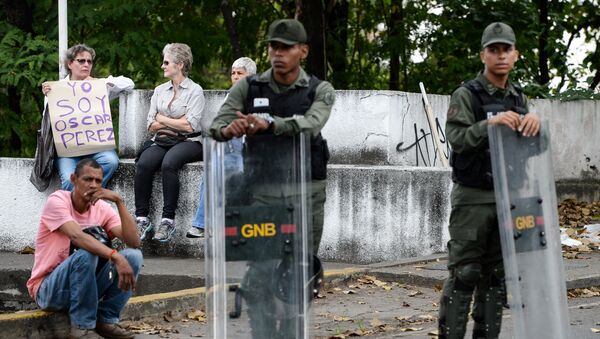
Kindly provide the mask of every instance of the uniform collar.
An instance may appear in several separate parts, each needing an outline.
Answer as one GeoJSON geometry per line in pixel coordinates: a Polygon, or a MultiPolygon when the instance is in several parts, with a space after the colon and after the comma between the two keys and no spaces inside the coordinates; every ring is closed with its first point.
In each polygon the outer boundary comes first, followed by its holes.
{"type": "MultiPolygon", "coordinates": [[[[497,91],[502,90],[500,91],[506,90],[497,87],[490,82],[483,74],[484,73],[480,72],[477,77],[476,80],[480,82],[483,86],[486,91],[491,95],[494,95],[497,91]]],[[[509,79],[507,82],[507,87],[506,89],[511,95],[518,96],[519,94],[515,88],[515,86],[509,79]]]]}
{"type": "MultiPolygon", "coordinates": [[[[300,67],[300,71],[298,77],[295,82],[288,87],[293,88],[297,86],[300,87],[309,87],[310,76],[304,71],[302,67],[300,67]]],[[[276,84],[276,83],[272,76],[272,68],[269,68],[268,70],[258,75],[257,81],[267,83],[271,83],[276,84]]]]}

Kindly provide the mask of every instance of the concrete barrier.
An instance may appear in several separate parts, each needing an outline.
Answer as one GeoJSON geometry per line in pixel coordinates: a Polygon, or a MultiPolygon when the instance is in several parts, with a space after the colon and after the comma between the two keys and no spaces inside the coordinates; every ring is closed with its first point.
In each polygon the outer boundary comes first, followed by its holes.
{"type": "MultiPolygon", "coordinates": [[[[324,260],[365,263],[424,255],[442,251],[447,238],[444,234],[448,217],[450,178],[450,171],[433,168],[426,169],[383,166],[332,165],[329,169],[330,177],[327,188],[328,196],[325,208],[326,212],[325,228],[320,253],[324,260]]],[[[20,159],[0,158],[0,185],[3,191],[3,207],[0,213],[0,251],[19,251],[25,247],[34,245],[41,212],[48,195],[59,187],[58,178],[54,179],[51,187],[44,193],[39,192],[27,181],[33,165],[33,159],[20,159]]],[[[203,257],[204,242],[186,238],[185,233],[190,225],[198,204],[198,197],[203,163],[192,163],[185,166],[180,172],[181,184],[180,197],[175,219],[177,228],[174,238],[168,245],[145,243],[143,250],[146,255],[185,256],[203,257]]],[[[124,159],[108,186],[123,195],[129,211],[134,212],[134,200],[133,179],[135,168],[132,160],[124,159]]],[[[150,216],[153,220],[159,221],[162,208],[161,179],[156,175],[153,184],[152,212],[150,216]]]]}
{"type": "MultiPolygon", "coordinates": [[[[445,158],[449,157],[450,147],[446,139],[444,128],[446,120],[446,113],[450,97],[446,95],[428,95],[435,118],[435,126],[430,126],[423,109],[421,94],[392,91],[362,91],[337,91],[335,104],[330,118],[322,132],[331,148],[331,164],[390,165],[416,167],[442,167],[435,151],[435,143],[432,137],[431,128],[437,128],[445,158]]],[[[600,113],[600,101],[587,100],[564,102],[556,100],[537,99],[530,102],[530,108],[548,121],[552,140],[551,146],[553,154],[554,170],[559,199],[571,197],[587,200],[600,200],[600,113]]],[[[120,137],[119,152],[122,157],[133,158],[145,138],[146,116],[152,91],[138,90],[120,98],[120,137]]],[[[206,103],[201,126],[206,133],[227,92],[223,91],[205,91],[206,103]]]]}

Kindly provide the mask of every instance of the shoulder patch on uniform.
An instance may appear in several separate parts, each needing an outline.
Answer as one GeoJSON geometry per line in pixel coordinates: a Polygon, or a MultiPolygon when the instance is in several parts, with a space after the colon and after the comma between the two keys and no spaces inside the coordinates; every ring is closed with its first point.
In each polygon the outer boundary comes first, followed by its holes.
{"type": "Polygon", "coordinates": [[[451,104],[451,105],[448,110],[447,115],[447,120],[452,120],[457,114],[460,108],[461,107],[457,104],[451,104]]]}
{"type": "Polygon", "coordinates": [[[324,96],[324,101],[327,105],[331,105],[334,103],[335,99],[335,93],[333,92],[326,92],[324,96]]]}

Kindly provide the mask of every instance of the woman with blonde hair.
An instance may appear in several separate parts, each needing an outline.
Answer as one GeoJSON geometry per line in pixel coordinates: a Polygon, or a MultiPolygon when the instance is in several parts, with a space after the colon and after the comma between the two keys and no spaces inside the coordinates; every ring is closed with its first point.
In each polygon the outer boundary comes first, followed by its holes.
{"type": "Polygon", "coordinates": [[[148,132],[153,137],[143,145],[136,166],[136,171],[134,183],[136,213],[136,221],[143,241],[153,239],[161,243],[167,243],[175,231],[175,211],[177,207],[180,186],[179,171],[184,164],[202,160],[202,145],[200,141],[200,120],[205,102],[202,87],[188,78],[192,66],[193,58],[190,47],[186,44],[172,43],[164,46],[162,67],[165,77],[170,80],[156,87],[152,96],[147,121],[148,132]],[[164,203],[161,220],[156,230],[149,218],[153,176],[158,169],[161,169],[163,198],[164,203]]]}

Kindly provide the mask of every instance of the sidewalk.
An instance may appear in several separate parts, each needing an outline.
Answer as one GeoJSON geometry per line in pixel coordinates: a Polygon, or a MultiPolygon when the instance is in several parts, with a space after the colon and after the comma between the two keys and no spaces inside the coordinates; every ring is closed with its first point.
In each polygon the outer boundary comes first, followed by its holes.
{"type": "MultiPolygon", "coordinates": [[[[204,307],[204,261],[199,259],[150,257],[145,259],[136,294],[127,305],[122,318],[134,320],[144,317],[162,314],[167,311],[197,309],[204,307]]],[[[358,265],[328,262],[324,263],[326,283],[341,282],[353,276],[368,274],[382,280],[430,288],[440,287],[447,275],[445,253],[431,256],[367,265],[358,265]]],[[[29,338],[45,338],[64,335],[68,329],[68,319],[66,314],[33,310],[13,313],[0,314],[0,337],[29,338]]],[[[6,300],[30,302],[25,289],[25,282],[29,276],[34,256],[9,253],[0,253],[0,297],[6,306],[6,300]]],[[[567,288],[580,288],[600,285],[600,252],[580,254],[581,259],[564,259],[567,288]]]]}

